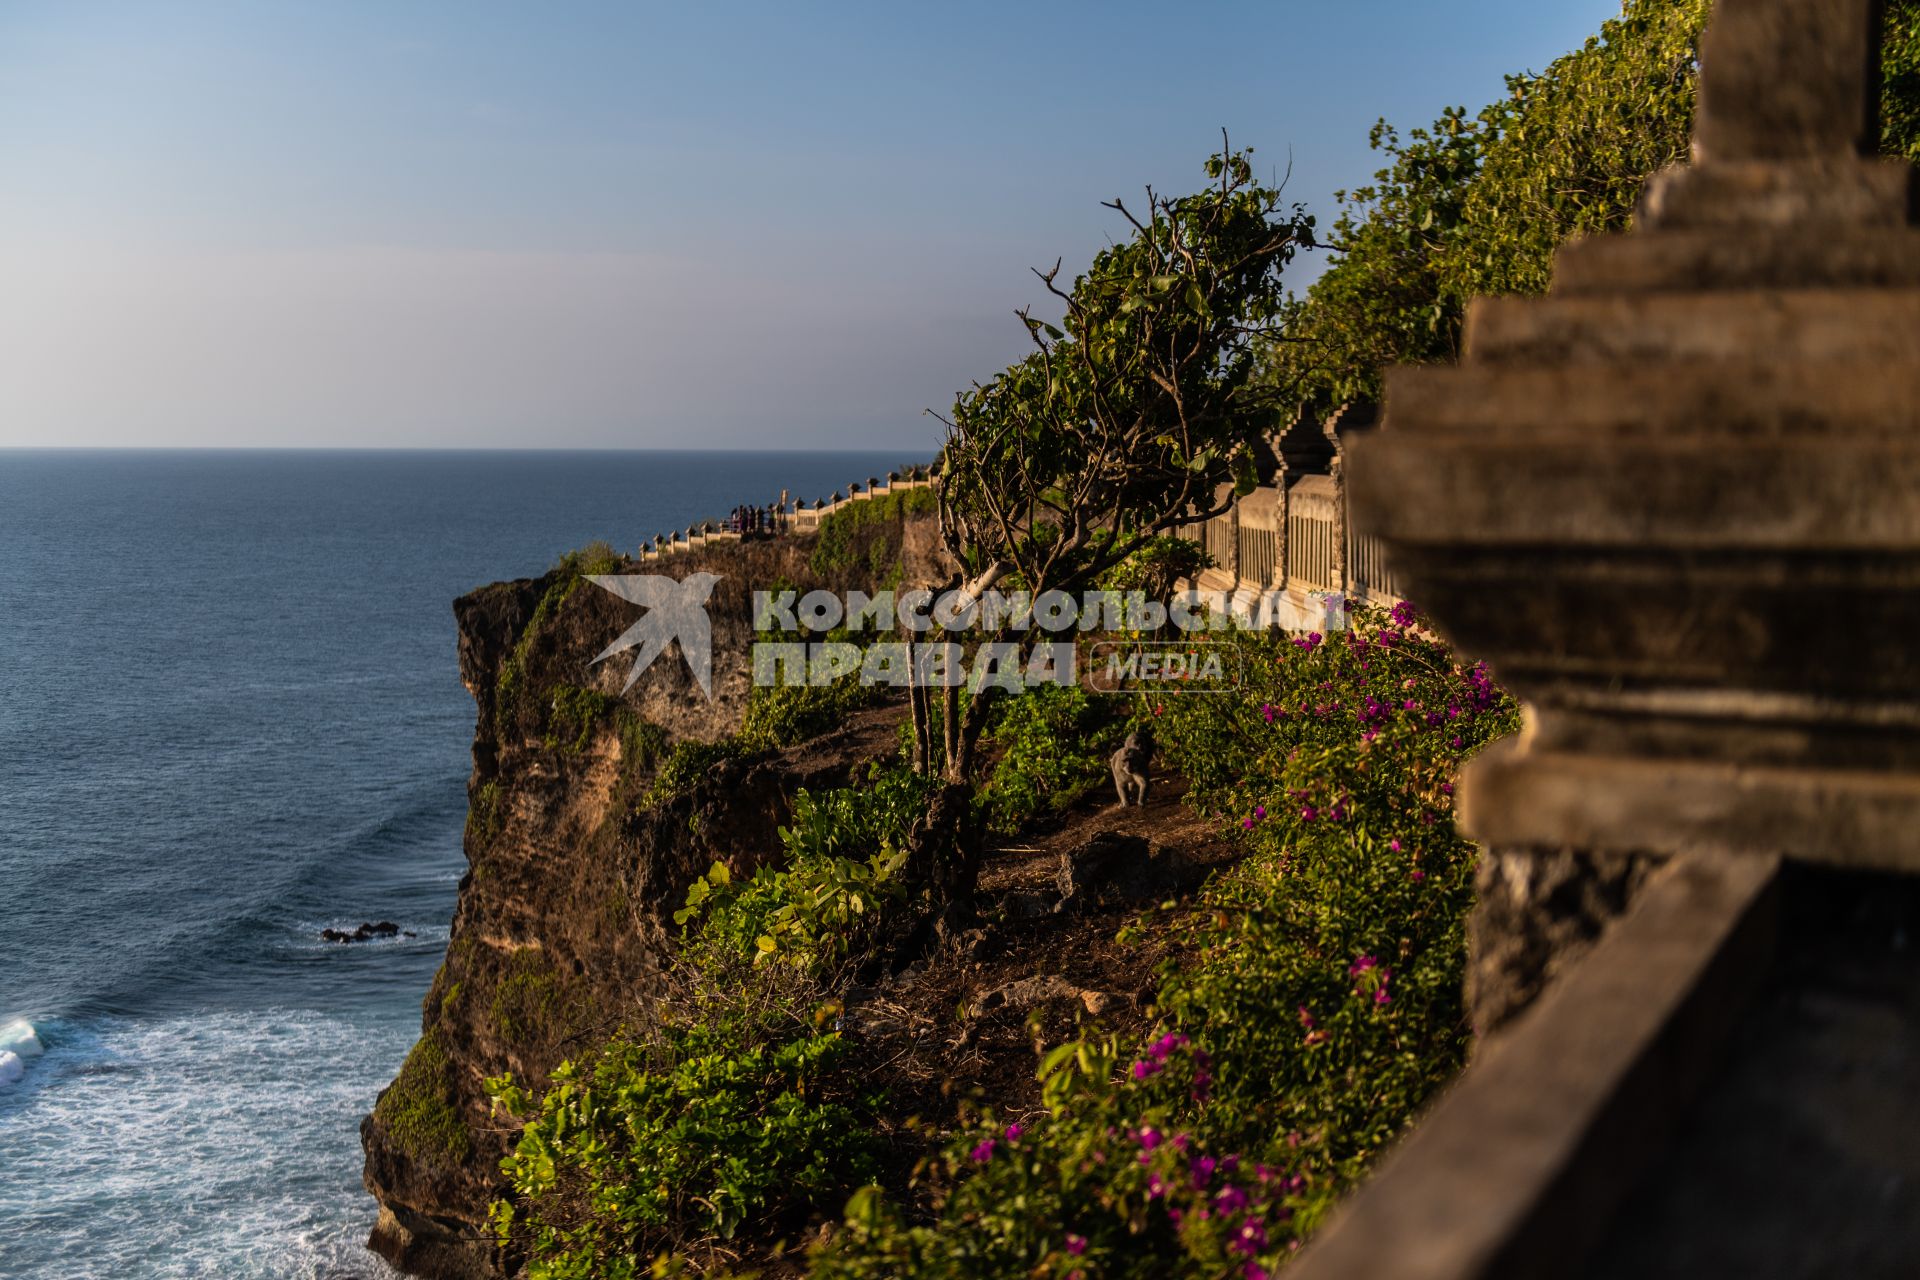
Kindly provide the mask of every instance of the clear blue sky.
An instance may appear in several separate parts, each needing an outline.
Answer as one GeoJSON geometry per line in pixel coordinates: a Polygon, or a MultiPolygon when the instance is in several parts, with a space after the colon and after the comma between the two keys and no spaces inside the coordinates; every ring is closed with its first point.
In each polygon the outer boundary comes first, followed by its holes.
{"type": "Polygon", "coordinates": [[[1027,268],[1060,257],[1080,266],[1115,230],[1102,198],[1194,186],[1223,125],[1277,170],[1292,162],[1291,194],[1330,215],[1332,195],[1378,167],[1365,135],[1377,116],[1410,126],[1499,95],[1505,71],[1544,67],[1619,10],[1617,0],[1102,3],[515,3],[0,0],[0,445],[931,446],[938,431],[920,412],[1021,354],[1026,339],[1010,312],[1038,294],[1027,268]]]}

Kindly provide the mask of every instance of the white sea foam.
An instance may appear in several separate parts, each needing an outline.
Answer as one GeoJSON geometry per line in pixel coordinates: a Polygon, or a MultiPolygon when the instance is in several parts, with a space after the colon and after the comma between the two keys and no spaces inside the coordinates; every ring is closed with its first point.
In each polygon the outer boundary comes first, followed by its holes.
{"type": "Polygon", "coordinates": [[[0,1052],[11,1051],[23,1059],[35,1057],[43,1053],[43,1045],[32,1024],[23,1019],[17,1019],[0,1026],[0,1052]]]}
{"type": "Polygon", "coordinates": [[[0,1272],[18,1280],[64,1280],[90,1276],[299,1280],[375,1280],[396,1274],[362,1247],[375,1207],[359,1185],[358,1121],[403,1057],[410,1034],[398,1021],[369,1040],[369,1029],[311,1011],[265,1011],[143,1022],[54,1023],[46,1054],[0,1104],[0,1150],[6,1153],[7,1176],[0,1181],[0,1272]]]}
{"type": "Polygon", "coordinates": [[[10,1051],[0,1051],[0,1087],[10,1087],[19,1081],[24,1075],[24,1064],[19,1055],[10,1051]]]}

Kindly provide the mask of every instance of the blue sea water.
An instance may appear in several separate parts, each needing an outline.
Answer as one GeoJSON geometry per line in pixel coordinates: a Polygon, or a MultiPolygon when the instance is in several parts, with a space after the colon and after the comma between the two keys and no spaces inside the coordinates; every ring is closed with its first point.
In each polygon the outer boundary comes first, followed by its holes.
{"type": "Polygon", "coordinates": [[[490,580],[539,574],[565,550],[601,538],[623,547],[746,503],[822,495],[909,459],[856,454],[0,451],[0,1020],[30,1018],[47,1043],[17,1086],[0,1088],[0,1276],[21,1280],[103,1277],[382,1277],[391,1273],[362,1246],[375,1208],[360,1186],[357,1125],[418,1034],[420,1000],[445,948],[458,877],[474,706],[457,679],[451,599],[490,580]],[[320,929],[390,919],[417,936],[345,946],[321,942],[320,929]]]}

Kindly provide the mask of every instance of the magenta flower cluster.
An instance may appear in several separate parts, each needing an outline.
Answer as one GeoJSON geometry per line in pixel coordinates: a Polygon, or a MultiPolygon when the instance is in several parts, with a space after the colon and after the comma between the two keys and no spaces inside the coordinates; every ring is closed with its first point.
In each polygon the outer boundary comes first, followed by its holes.
{"type": "Polygon", "coordinates": [[[1304,1175],[1287,1176],[1233,1154],[1217,1156],[1197,1151],[1193,1137],[1182,1132],[1167,1136],[1149,1125],[1134,1132],[1141,1164],[1149,1167],[1147,1190],[1149,1199],[1161,1205],[1168,1222],[1178,1231],[1190,1221],[1208,1221],[1223,1232],[1226,1250],[1239,1259],[1246,1280],[1263,1280],[1271,1274],[1256,1258],[1271,1247],[1268,1221],[1286,1222],[1292,1211],[1282,1201],[1305,1187],[1304,1175]]]}
{"type": "Polygon", "coordinates": [[[1367,995],[1370,991],[1374,1005],[1385,1006],[1392,1002],[1389,987],[1392,975],[1390,970],[1373,955],[1361,955],[1349,966],[1348,976],[1356,981],[1355,994],[1367,995]]]}

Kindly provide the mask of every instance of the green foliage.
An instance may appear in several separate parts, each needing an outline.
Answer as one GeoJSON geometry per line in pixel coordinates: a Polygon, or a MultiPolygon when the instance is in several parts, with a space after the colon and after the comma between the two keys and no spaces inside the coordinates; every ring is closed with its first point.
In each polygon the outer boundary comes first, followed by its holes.
{"type": "Polygon", "coordinates": [[[863,685],[856,673],[828,684],[795,686],[769,685],[753,687],[739,735],[750,751],[788,746],[816,737],[840,725],[850,713],[875,704],[886,691],[881,687],[863,685]]]}
{"type": "Polygon", "coordinates": [[[650,787],[640,804],[642,808],[652,807],[687,794],[722,760],[743,758],[750,751],[738,737],[728,737],[709,743],[692,740],[683,740],[675,744],[662,761],[650,787]]]}
{"type": "Polygon", "coordinates": [[[528,689],[527,662],[533,648],[551,619],[589,576],[612,573],[620,564],[620,555],[605,542],[595,542],[562,555],[549,573],[550,581],[496,677],[495,721],[501,734],[506,737],[522,713],[532,705],[533,692],[528,689]]]}
{"type": "Polygon", "coordinates": [[[1621,13],[1580,49],[1554,62],[1543,73],[1508,76],[1507,95],[1472,117],[1452,107],[1432,126],[1402,136],[1384,121],[1375,126],[1370,141],[1391,160],[1370,185],[1342,197],[1345,207],[1331,241],[1341,256],[1288,312],[1286,341],[1274,348],[1272,375],[1297,400],[1327,405],[1379,396],[1379,371],[1386,365],[1457,359],[1465,302],[1475,294],[1538,293],[1549,283],[1552,251],[1569,236],[1625,230],[1646,177],[1688,156],[1699,42],[1710,0],[1628,0],[1621,13]]]}
{"type": "Polygon", "coordinates": [[[904,525],[910,518],[931,515],[936,508],[932,491],[924,487],[896,490],[882,496],[849,503],[832,512],[820,522],[817,541],[809,562],[814,575],[830,578],[864,568],[878,587],[896,586],[903,571],[904,525]]]}
{"type": "Polygon", "coordinates": [[[508,1076],[486,1082],[500,1109],[525,1121],[511,1157],[502,1166],[513,1192],[490,1215],[501,1242],[527,1253],[531,1277],[637,1276],[659,1250],[698,1250],[749,1222],[761,1235],[821,1203],[831,1203],[877,1172],[873,1117],[879,1100],[858,1088],[848,1048],[827,1025],[836,1008],[821,978],[841,958],[870,943],[906,900],[895,849],[924,804],[931,783],[897,766],[875,768],[865,787],[796,796],[793,824],[780,832],[788,863],[738,884],[723,863],[695,882],[677,919],[686,932],[663,999],[650,1010],[646,1037],[618,1036],[587,1064],[561,1066],[539,1099],[508,1076]]]}
{"type": "Polygon", "coordinates": [[[574,754],[585,750],[596,727],[620,706],[618,699],[592,689],[561,683],[550,690],[547,741],[549,746],[574,754]]]}
{"type": "Polygon", "coordinates": [[[1920,0],[1887,0],[1883,35],[1882,92],[1882,151],[1920,163],[1920,0]]]}
{"type": "Polygon", "coordinates": [[[1249,856],[1209,884],[1196,908],[1178,917],[1181,961],[1164,969],[1155,1006],[1163,1023],[1131,1054],[1113,1042],[1068,1042],[1041,1059],[1046,1118],[1026,1126],[1004,1126],[984,1114],[948,1148],[933,1181],[942,1188],[931,1221],[911,1222],[874,1190],[850,1202],[847,1232],[815,1258],[814,1275],[853,1280],[905,1277],[1268,1275],[1461,1063],[1468,1039],[1461,999],[1465,914],[1472,897],[1472,847],[1451,829],[1451,776],[1460,759],[1516,725],[1516,709],[1478,667],[1461,667],[1402,610],[1394,618],[1360,610],[1355,633],[1332,640],[1236,634],[1250,682],[1243,698],[1174,698],[1155,726],[1164,749],[1207,809],[1241,828],[1249,856]]]}
{"type": "Polygon", "coordinates": [[[901,874],[907,833],[924,810],[934,782],[896,763],[873,765],[865,787],[840,789],[817,795],[802,789],[793,798],[792,825],[779,829],[786,857],[782,867],[761,866],[749,880],[737,882],[721,862],[693,884],[674,922],[690,928],[686,951],[694,962],[710,966],[715,953],[729,960],[748,955],[755,965],[777,960],[825,973],[849,957],[864,954],[898,921],[913,897],[901,874]]]}
{"type": "Polygon", "coordinates": [[[1000,702],[990,734],[1000,754],[980,796],[992,830],[1010,834],[1041,813],[1066,810],[1110,776],[1109,757],[1126,731],[1116,717],[1116,700],[1073,686],[1042,685],[1000,702]]]}
{"type": "Polygon", "coordinates": [[[1018,572],[1033,591],[1082,586],[1132,551],[1140,540],[1213,503],[1223,480],[1252,485],[1250,442],[1277,424],[1273,390],[1255,381],[1255,336],[1275,319],[1282,301],[1281,272],[1313,232],[1303,208],[1284,206],[1280,192],[1255,181],[1249,152],[1222,151],[1207,161],[1208,187],[1175,199],[1150,194],[1138,214],[1114,202],[1127,223],[1128,236],[1099,253],[1069,289],[1058,284],[1058,268],[1042,277],[1065,311],[1061,327],[1023,313],[1035,351],[955,400],[939,493],[952,548],[975,573],[999,564],[1018,572]]]}
{"type": "Polygon", "coordinates": [[[465,831],[471,841],[482,843],[491,840],[499,831],[504,821],[501,786],[497,780],[490,780],[474,790],[470,802],[465,831]]]}
{"type": "Polygon", "coordinates": [[[505,1040],[522,1044],[542,1032],[550,1032],[561,1009],[562,992],[558,978],[542,949],[529,947],[513,951],[494,990],[490,1008],[494,1029],[505,1040]]]}
{"type": "MultiPolygon", "coordinates": [[[[1379,396],[1381,368],[1393,363],[1425,363],[1457,359],[1466,302],[1476,294],[1538,294],[1549,285],[1552,252],[1571,235],[1626,231],[1645,180],[1660,168],[1687,160],[1696,94],[1699,38],[1710,15],[1710,0],[1627,0],[1620,17],[1542,73],[1508,76],[1506,95],[1474,116],[1452,107],[1432,126],[1402,136],[1384,121],[1375,126],[1371,142],[1390,159],[1371,185],[1341,196],[1345,207],[1329,244],[1341,257],[1286,311],[1286,340],[1271,349],[1269,375],[1291,398],[1327,406],[1379,396]]],[[[1893,0],[1887,6],[1882,61],[1882,150],[1920,160],[1920,0],[1893,0]]]]}
{"type": "Polygon", "coordinates": [[[683,1248],[705,1240],[731,1238],[744,1221],[763,1226],[810,1202],[844,1190],[875,1172],[868,1103],[840,1087],[847,1047],[837,1034],[806,1033],[788,1041],[713,1048],[684,1040],[671,1050],[617,1039],[587,1068],[563,1065],[538,1103],[508,1076],[487,1081],[488,1090],[506,1112],[529,1118],[503,1168],[517,1200],[496,1202],[491,1219],[501,1241],[528,1249],[532,1280],[614,1280],[646,1274],[644,1259],[665,1247],[683,1248]]]}
{"type": "Polygon", "coordinates": [[[414,1161],[446,1167],[456,1165],[471,1155],[471,1138],[458,1110],[451,1065],[438,1031],[429,1029],[413,1047],[393,1084],[377,1099],[373,1115],[395,1145],[414,1161]]]}
{"type": "Polygon", "coordinates": [[[1193,579],[1203,570],[1213,566],[1214,560],[1202,545],[1187,538],[1165,535],[1149,539],[1103,575],[1098,584],[1101,589],[1124,592],[1139,591],[1150,600],[1163,601],[1171,598],[1176,581],[1193,579]]]}

